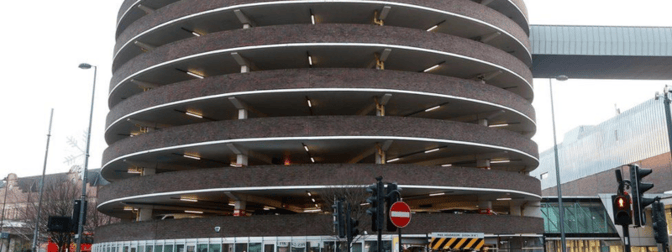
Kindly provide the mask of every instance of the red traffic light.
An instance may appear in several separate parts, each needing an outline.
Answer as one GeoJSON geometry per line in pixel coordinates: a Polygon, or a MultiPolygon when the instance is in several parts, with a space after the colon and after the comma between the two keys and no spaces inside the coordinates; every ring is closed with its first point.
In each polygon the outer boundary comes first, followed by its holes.
{"type": "Polygon", "coordinates": [[[618,225],[628,225],[632,223],[631,215],[630,202],[627,196],[621,195],[612,196],[613,201],[613,205],[614,223],[618,225]]]}
{"type": "Polygon", "coordinates": [[[630,208],[628,200],[625,196],[617,196],[615,202],[614,202],[619,210],[628,209],[630,208]]]}

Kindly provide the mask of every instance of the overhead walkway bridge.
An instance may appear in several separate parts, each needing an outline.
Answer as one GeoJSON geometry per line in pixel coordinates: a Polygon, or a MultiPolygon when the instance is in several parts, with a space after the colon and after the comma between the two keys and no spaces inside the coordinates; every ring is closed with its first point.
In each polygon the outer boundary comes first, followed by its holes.
{"type": "Polygon", "coordinates": [[[672,27],[623,27],[589,26],[532,25],[530,29],[533,63],[532,69],[534,78],[549,78],[559,75],[566,75],[572,78],[595,79],[631,79],[654,80],[668,80],[672,78],[672,27]]]}

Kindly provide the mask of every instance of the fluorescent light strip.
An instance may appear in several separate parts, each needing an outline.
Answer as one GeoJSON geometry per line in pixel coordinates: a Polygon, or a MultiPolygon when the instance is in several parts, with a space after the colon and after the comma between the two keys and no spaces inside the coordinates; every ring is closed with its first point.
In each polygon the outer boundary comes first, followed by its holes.
{"type": "Polygon", "coordinates": [[[311,67],[313,65],[312,56],[308,56],[309,64],[311,67]]]}
{"type": "Polygon", "coordinates": [[[436,149],[431,149],[424,152],[424,153],[428,153],[435,152],[440,150],[440,148],[434,148],[436,149]]]}
{"type": "MultiPolygon", "coordinates": [[[[322,189],[345,188],[350,188],[353,186],[363,186],[359,184],[351,185],[344,185],[323,185],[301,186],[274,186],[252,187],[213,188],[165,192],[161,193],[152,193],[140,195],[124,197],[106,201],[97,205],[96,209],[100,209],[104,206],[114,203],[124,204],[120,202],[141,199],[148,197],[175,196],[198,193],[221,192],[242,192],[264,190],[305,190],[310,189],[317,190],[322,189]]],[[[541,195],[522,191],[506,189],[483,188],[473,187],[443,186],[405,185],[404,188],[413,189],[435,190],[464,191],[489,192],[498,192],[510,194],[515,194],[532,197],[539,200],[542,199],[541,195]]],[[[233,202],[229,204],[233,206],[233,202]]]]}
{"type": "Polygon", "coordinates": [[[323,210],[319,209],[305,209],[304,211],[305,213],[316,212],[320,212],[323,210]]]}
{"type": "Polygon", "coordinates": [[[425,112],[429,112],[437,109],[441,107],[440,105],[438,106],[432,107],[425,110],[425,112]]]}
{"type": "Polygon", "coordinates": [[[395,162],[400,160],[400,158],[395,158],[393,159],[387,160],[388,164],[389,163],[395,162]]]}
{"type": "Polygon", "coordinates": [[[538,162],[538,158],[522,151],[511,148],[501,146],[486,144],[464,141],[430,138],[407,137],[393,136],[361,136],[330,136],[308,137],[281,137],[259,138],[234,139],[222,140],[201,143],[180,145],[149,150],[145,150],[120,156],[114,159],[109,161],[103,165],[103,169],[105,169],[111,164],[130,157],[134,157],[142,154],[151,153],[158,151],[175,150],[183,148],[203,146],[217,144],[266,141],[264,142],[273,141],[292,140],[303,141],[320,140],[345,139],[364,139],[399,140],[406,140],[431,142],[435,142],[466,145],[483,147],[512,152],[520,154],[538,162]]]}
{"type": "Polygon", "coordinates": [[[127,211],[131,211],[136,210],[131,206],[124,206],[124,209],[122,210],[127,211]]]}
{"type": "Polygon", "coordinates": [[[185,114],[187,114],[187,115],[199,118],[203,118],[203,116],[201,114],[189,111],[186,111],[185,114]]]}
{"type": "Polygon", "coordinates": [[[190,71],[187,71],[186,73],[191,76],[194,77],[201,79],[202,79],[205,77],[203,76],[190,71]]]}
{"type": "MultiPolygon", "coordinates": [[[[307,146],[305,145],[303,145],[304,148],[306,152],[309,152],[309,150],[307,146]]],[[[310,195],[309,194],[309,196],[310,196],[310,195]]]]}
{"type": "Polygon", "coordinates": [[[307,103],[310,108],[312,108],[312,103],[310,99],[307,99],[307,103]]]}
{"type": "Polygon", "coordinates": [[[194,202],[198,202],[198,200],[193,198],[180,198],[181,201],[194,202]]]}
{"type": "Polygon", "coordinates": [[[445,195],[445,193],[443,192],[439,193],[433,193],[429,194],[430,197],[434,196],[438,196],[445,195]]]}
{"type": "Polygon", "coordinates": [[[186,154],[182,155],[186,158],[194,159],[196,160],[200,160],[201,158],[197,156],[186,154]]]}
{"type": "Polygon", "coordinates": [[[444,164],[440,166],[444,167],[450,167],[453,165],[451,164],[444,164]]]}
{"type": "Polygon", "coordinates": [[[315,159],[312,157],[310,158],[313,163],[315,163],[315,159]]]}
{"type": "Polygon", "coordinates": [[[366,202],[362,203],[359,205],[362,206],[370,205],[370,203],[366,202]]]}
{"type": "MultiPolygon", "coordinates": [[[[321,46],[332,46],[334,45],[343,46],[344,43],[287,43],[283,44],[249,46],[223,49],[201,53],[167,61],[138,71],[115,84],[114,88],[108,93],[108,97],[112,96],[117,88],[123,83],[147,71],[173,63],[208,55],[252,49],[259,49],[283,47],[300,47],[320,45],[321,46]]],[[[454,57],[488,65],[498,68],[515,76],[525,83],[529,88],[533,89],[532,84],[528,82],[525,78],[509,69],[502,66],[498,65],[482,60],[463,55],[428,49],[406,46],[383,44],[357,43],[347,43],[348,46],[380,47],[381,46],[391,48],[397,48],[399,49],[433,53],[454,57]]]]}
{"type": "Polygon", "coordinates": [[[439,67],[440,65],[441,64],[436,64],[438,65],[435,65],[431,67],[424,70],[423,72],[428,72],[433,70],[439,67]]]}
{"type": "Polygon", "coordinates": [[[317,201],[313,198],[311,198],[312,202],[315,203],[317,201]]]}
{"type": "Polygon", "coordinates": [[[498,201],[505,201],[510,200],[513,198],[497,198],[498,201]]]}
{"type": "Polygon", "coordinates": [[[227,205],[231,206],[235,206],[235,203],[230,203],[227,205]]]}
{"type": "Polygon", "coordinates": [[[188,210],[183,211],[186,213],[202,214],[204,213],[201,211],[196,211],[188,210]]]}
{"type": "Polygon", "coordinates": [[[191,32],[194,36],[199,37],[201,36],[201,34],[194,31],[191,32]]]}
{"type": "Polygon", "coordinates": [[[428,31],[428,32],[433,30],[439,27],[437,26],[439,25],[435,25],[430,28],[426,30],[428,31]]]}
{"type": "MultiPolygon", "coordinates": [[[[152,28],[137,35],[124,44],[115,54],[114,58],[130,43],[149,33],[169,25],[192,18],[213,13],[252,6],[273,5],[277,5],[278,3],[253,3],[251,4],[244,4],[219,8],[186,16],[163,23],[152,28]]],[[[497,30],[515,40],[527,53],[527,55],[531,57],[531,52],[523,44],[520,40],[498,27],[483,21],[451,12],[437,10],[432,8],[422,7],[416,5],[395,3],[387,3],[395,6],[399,6],[422,9],[465,19],[497,30]]],[[[126,11],[118,21],[117,26],[123,21],[127,13],[135,6],[135,4],[130,7],[126,11]]],[[[523,13],[518,6],[514,5],[519,12],[523,13]]],[[[373,2],[371,1],[360,1],[363,2],[373,2]]],[[[278,2],[281,4],[286,4],[283,2],[278,2]]],[[[136,1],[138,4],[141,0],[136,1]]],[[[436,24],[438,25],[446,21],[436,24]]]]}
{"type": "Polygon", "coordinates": [[[306,192],[308,196],[312,196],[311,192],[309,191],[306,192]]]}
{"type": "Polygon", "coordinates": [[[511,161],[509,160],[491,160],[490,162],[491,164],[504,163],[508,163],[511,161]]]}
{"type": "MultiPolygon", "coordinates": [[[[505,110],[513,112],[529,120],[533,125],[537,125],[532,119],[518,111],[507,107],[496,104],[474,99],[454,96],[411,91],[404,91],[392,89],[375,89],[367,88],[363,89],[351,88],[317,88],[309,90],[313,92],[317,91],[322,92],[344,92],[342,91],[351,92],[355,91],[358,92],[364,91],[387,92],[421,95],[428,96],[445,98],[473,102],[485,105],[497,107],[505,110]]],[[[288,89],[284,90],[274,90],[266,91],[262,90],[241,92],[207,96],[196,98],[188,99],[147,108],[136,111],[118,119],[108,126],[105,130],[105,133],[120,122],[124,121],[125,122],[128,118],[138,114],[157,109],[164,108],[169,106],[185,104],[190,102],[207,100],[235,96],[254,94],[282,93],[293,92],[300,92],[307,91],[307,89],[288,89]]]]}
{"type": "Polygon", "coordinates": [[[316,24],[315,19],[315,17],[312,13],[311,16],[311,22],[314,26],[316,24]]]}
{"type": "Polygon", "coordinates": [[[495,124],[487,126],[489,127],[494,127],[492,128],[497,127],[505,127],[510,125],[508,123],[504,123],[502,124],[495,124]]]}

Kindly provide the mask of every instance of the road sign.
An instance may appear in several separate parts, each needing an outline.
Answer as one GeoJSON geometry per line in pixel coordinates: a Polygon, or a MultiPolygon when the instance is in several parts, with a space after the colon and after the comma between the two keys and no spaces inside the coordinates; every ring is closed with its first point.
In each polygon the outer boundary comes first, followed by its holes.
{"type": "Polygon", "coordinates": [[[399,201],[391,205],[389,212],[390,210],[390,219],[393,224],[397,227],[399,228],[403,228],[407,226],[410,222],[411,218],[411,212],[410,208],[405,202],[399,201]]]}
{"type": "Polygon", "coordinates": [[[431,233],[430,249],[435,251],[440,250],[447,250],[451,249],[462,250],[475,250],[479,251],[484,245],[484,233],[431,233]]]}

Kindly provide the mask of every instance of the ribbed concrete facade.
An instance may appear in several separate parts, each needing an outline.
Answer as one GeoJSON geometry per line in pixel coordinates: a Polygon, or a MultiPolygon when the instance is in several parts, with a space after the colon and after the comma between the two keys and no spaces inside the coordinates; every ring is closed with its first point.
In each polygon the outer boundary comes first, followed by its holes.
{"type": "Polygon", "coordinates": [[[105,137],[109,146],[104,154],[101,174],[113,184],[101,189],[98,210],[126,221],[99,229],[96,238],[100,252],[126,251],[128,246],[163,246],[166,239],[203,239],[220,244],[228,237],[308,237],[331,238],[329,191],[360,190],[381,175],[386,182],[397,182],[416,219],[406,230],[415,236],[436,232],[483,232],[496,241],[501,235],[524,234],[535,239],[543,232],[543,221],[539,217],[540,181],[527,175],[539,165],[537,145],[530,139],[536,130],[533,100],[529,30],[523,1],[415,0],[377,1],[167,0],[125,1],[120,7],[105,137]],[[497,213],[493,215],[478,215],[478,211],[497,213]],[[215,226],[223,227],[221,233],[213,233],[215,226]]]}

